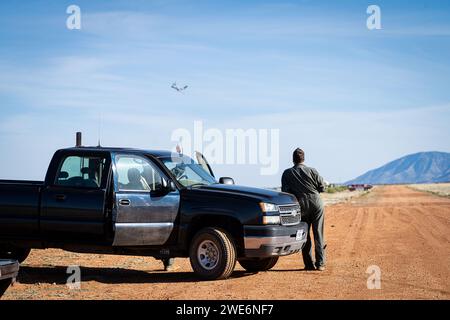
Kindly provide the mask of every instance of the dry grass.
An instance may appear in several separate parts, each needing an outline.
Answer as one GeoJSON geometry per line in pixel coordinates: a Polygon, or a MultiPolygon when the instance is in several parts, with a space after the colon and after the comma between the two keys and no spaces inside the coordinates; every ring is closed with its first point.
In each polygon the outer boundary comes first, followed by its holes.
{"type": "Polygon", "coordinates": [[[437,195],[443,196],[450,197],[450,183],[438,183],[434,184],[417,184],[409,185],[411,188],[422,191],[426,191],[437,195]]]}
{"type": "Polygon", "coordinates": [[[344,190],[346,191],[342,191],[333,193],[322,193],[321,196],[324,203],[327,206],[339,203],[345,202],[353,198],[359,197],[371,191],[352,191],[344,190]]]}
{"type": "MultiPolygon", "coordinates": [[[[359,197],[369,193],[371,191],[360,191],[362,190],[356,191],[352,191],[352,192],[347,189],[341,188],[343,189],[337,189],[333,192],[327,192],[321,193],[321,197],[326,207],[327,206],[345,202],[351,199],[359,197]]],[[[281,188],[270,188],[268,189],[279,191],[281,191],[281,188]]]]}

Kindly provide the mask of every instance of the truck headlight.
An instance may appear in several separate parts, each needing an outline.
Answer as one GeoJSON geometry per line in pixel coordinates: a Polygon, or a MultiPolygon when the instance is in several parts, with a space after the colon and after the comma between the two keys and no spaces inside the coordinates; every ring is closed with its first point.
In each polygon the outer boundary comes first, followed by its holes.
{"type": "Polygon", "coordinates": [[[260,205],[262,212],[266,213],[267,212],[278,212],[279,210],[277,205],[271,203],[267,203],[261,202],[260,205]]]}
{"type": "Polygon", "coordinates": [[[265,225],[279,225],[281,222],[279,213],[279,209],[277,205],[270,203],[266,203],[262,202],[261,201],[260,206],[261,209],[264,214],[269,213],[277,213],[274,215],[263,215],[262,219],[262,223],[265,225]]]}
{"type": "Polygon", "coordinates": [[[280,216],[278,215],[274,216],[263,216],[263,224],[266,225],[279,225],[281,223],[280,216]]]}

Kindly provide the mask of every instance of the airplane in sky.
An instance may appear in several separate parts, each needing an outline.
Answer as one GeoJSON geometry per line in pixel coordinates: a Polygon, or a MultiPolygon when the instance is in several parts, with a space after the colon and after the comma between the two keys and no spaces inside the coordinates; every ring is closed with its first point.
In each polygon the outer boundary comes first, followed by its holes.
{"type": "Polygon", "coordinates": [[[186,85],[183,87],[178,87],[176,82],[174,82],[171,87],[172,88],[178,92],[182,93],[182,92],[188,88],[188,86],[186,85]]]}

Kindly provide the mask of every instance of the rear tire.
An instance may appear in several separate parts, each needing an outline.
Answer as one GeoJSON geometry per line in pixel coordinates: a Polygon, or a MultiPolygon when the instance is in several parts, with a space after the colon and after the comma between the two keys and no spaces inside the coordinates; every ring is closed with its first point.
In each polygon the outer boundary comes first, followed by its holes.
{"type": "Polygon", "coordinates": [[[267,271],[274,267],[278,261],[279,257],[270,257],[268,258],[258,259],[240,260],[239,263],[246,271],[251,272],[267,271]]]}
{"type": "Polygon", "coordinates": [[[223,230],[215,228],[204,228],[195,235],[191,243],[190,250],[190,259],[191,265],[195,273],[201,278],[207,280],[217,280],[229,278],[235,267],[237,257],[235,244],[227,232],[223,230]]]}
{"type": "Polygon", "coordinates": [[[31,251],[31,249],[27,248],[21,248],[3,249],[4,248],[0,249],[0,259],[3,259],[16,260],[20,263],[21,263],[26,260],[31,251]]]}

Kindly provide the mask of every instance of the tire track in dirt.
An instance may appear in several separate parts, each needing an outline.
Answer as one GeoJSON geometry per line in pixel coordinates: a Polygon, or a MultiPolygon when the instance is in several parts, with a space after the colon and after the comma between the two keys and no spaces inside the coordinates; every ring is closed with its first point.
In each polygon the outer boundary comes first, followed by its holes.
{"type": "Polygon", "coordinates": [[[358,208],[351,211],[351,215],[355,217],[353,218],[349,229],[342,244],[340,254],[339,252],[340,258],[346,258],[351,256],[353,249],[355,245],[358,232],[361,228],[364,217],[364,212],[363,208],[358,208]]]}

